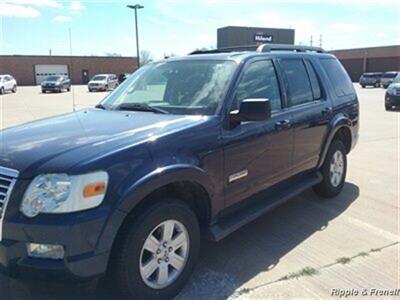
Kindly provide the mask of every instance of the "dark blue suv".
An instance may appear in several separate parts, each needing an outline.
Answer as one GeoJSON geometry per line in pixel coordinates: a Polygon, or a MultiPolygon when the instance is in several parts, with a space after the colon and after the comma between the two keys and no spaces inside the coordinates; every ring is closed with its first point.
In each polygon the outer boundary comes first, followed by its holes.
{"type": "Polygon", "coordinates": [[[254,52],[202,53],[164,60],[143,66],[93,109],[87,109],[7,129],[1,132],[0,175],[0,265],[10,276],[43,275],[64,279],[91,279],[107,273],[122,294],[137,298],[170,298],[180,291],[192,271],[199,253],[201,235],[217,241],[311,186],[321,196],[332,197],[341,192],[346,176],[346,156],[355,145],[358,135],[359,107],[357,96],[348,75],[335,57],[319,49],[293,46],[277,47],[264,45],[254,52]]]}

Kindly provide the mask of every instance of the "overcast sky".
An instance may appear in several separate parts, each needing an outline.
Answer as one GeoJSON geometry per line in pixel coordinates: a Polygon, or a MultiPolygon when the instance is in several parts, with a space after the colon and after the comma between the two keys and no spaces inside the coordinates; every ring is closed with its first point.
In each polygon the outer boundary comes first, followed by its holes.
{"type": "Polygon", "coordinates": [[[291,28],[295,29],[296,44],[309,44],[311,35],[313,35],[314,45],[318,45],[322,33],[322,45],[326,50],[400,44],[400,1],[328,1],[245,1],[201,0],[181,1],[86,1],[23,0],[0,0],[1,36],[0,54],[28,54],[47,55],[51,49],[53,55],[70,55],[68,29],[72,29],[72,55],[104,55],[108,53],[116,53],[126,56],[136,55],[133,11],[126,8],[126,4],[140,3],[146,7],[139,11],[140,48],[149,50],[155,58],[162,58],[164,53],[186,54],[196,48],[207,47],[216,47],[216,28],[232,25],[266,27],[291,28]]]}

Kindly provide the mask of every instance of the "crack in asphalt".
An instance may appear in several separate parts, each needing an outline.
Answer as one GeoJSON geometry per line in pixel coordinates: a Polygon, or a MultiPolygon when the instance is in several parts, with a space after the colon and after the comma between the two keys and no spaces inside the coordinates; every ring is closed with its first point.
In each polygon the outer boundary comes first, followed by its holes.
{"type": "Polygon", "coordinates": [[[298,271],[293,273],[289,273],[286,275],[273,281],[258,285],[253,287],[240,289],[236,292],[230,297],[231,299],[239,297],[254,291],[260,288],[268,286],[276,283],[290,280],[294,279],[298,279],[301,277],[311,276],[318,275],[320,271],[330,268],[336,265],[343,264],[349,264],[353,260],[359,257],[365,257],[372,253],[381,251],[387,248],[400,244],[400,241],[397,241],[377,248],[373,248],[368,251],[359,253],[350,257],[342,257],[338,258],[335,262],[328,264],[322,266],[318,268],[306,267],[298,271]]]}

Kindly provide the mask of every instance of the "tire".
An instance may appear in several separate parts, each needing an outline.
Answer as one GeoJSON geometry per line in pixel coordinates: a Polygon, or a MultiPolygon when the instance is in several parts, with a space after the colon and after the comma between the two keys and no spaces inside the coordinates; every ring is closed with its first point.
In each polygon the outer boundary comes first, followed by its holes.
{"type": "Polygon", "coordinates": [[[107,84],[105,87],[105,91],[108,91],[109,90],[109,86],[107,84]]]}
{"type": "Polygon", "coordinates": [[[380,87],[380,83],[375,83],[375,88],[379,88],[380,87]]]}
{"type": "Polygon", "coordinates": [[[71,89],[70,85],[68,88],[67,86],[67,88],[68,93],[71,89]]]}
{"type": "Polygon", "coordinates": [[[5,91],[3,87],[1,88],[0,89],[0,95],[2,95],[6,92],[5,91]]]}
{"type": "Polygon", "coordinates": [[[15,84],[12,89],[12,93],[16,93],[17,91],[17,87],[15,84]]]}
{"type": "Polygon", "coordinates": [[[391,111],[392,110],[392,106],[388,105],[385,105],[385,110],[387,111],[391,111]]]}
{"type": "Polygon", "coordinates": [[[365,85],[362,85],[362,88],[365,88],[365,85]]]}
{"type": "Polygon", "coordinates": [[[313,187],[314,191],[320,196],[328,198],[334,197],[338,195],[341,191],[344,185],[346,176],[347,169],[347,165],[346,150],[341,140],[335,139],[330,146],[323,165],[320,170],[323,177],[323,181],[313,187]],[[335,161],[338,161],[338,164],[334,164],[335,161]],[[333,173],[331,172],[331,168],[334,169],[333,173]],[[340,161],[340,156],[341,158],[341,164],[340,161]]]}
{"type": "MultiPolygon", "coordinates": [[[[170,299],[179,293],[186,283],[194,268],[200,250],[200,233],[199,226],[195,213],[184,203],[174,198],[156,200],[153,205],[129,217],[120,232],[113,250],[113,255],[110,265],[110,274],[118,291],[128,299],[170,299]],[[152,255],[150,251],[144,250],[144,244],[151,235],[156,236],[166,226],[164,222],[175,222],[171,228],[185,228],[181,232],[177,231],[173,236],[171,244],[164,247],[157,243],[152,255]],[[171,283],[158,284],[160,269],[166,270],[167,277],[172,276],[171,283]],[[187,243],[172,251],[170,247],[177,238],[183,234],[187,243]],[[179,251],[179,257],[186,257],[183,267],[178,271],[171,265],[183,260],[177,260],[176,256],[179,251]],[[147,273],[149,277],[141,274],[145,272],[142,265],[145,262],[151,262],[155,269],[147,273]]],[[[154,241],[162,240],[161,233],[154,241]]]]}

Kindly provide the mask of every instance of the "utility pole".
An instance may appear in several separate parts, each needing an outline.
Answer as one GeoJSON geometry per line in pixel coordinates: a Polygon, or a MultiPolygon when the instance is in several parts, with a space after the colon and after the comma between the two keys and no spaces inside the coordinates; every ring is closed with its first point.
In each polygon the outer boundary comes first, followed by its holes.
{"type": "Polygon", "coordinates": [[[137,57],[137,65],[139,69],[140,67],[140,59],[139,42],[138,28],[137,15],[137,10],[140,9],[144,8],[144,6],[137,4],[135,5],[127,5],[128,8],[133,9],[134,9],[135,13],[135,23],[136,39],[137,57]]]}
{"type": "MultiPolygon", "coordinates": [[[[69,71],[70,75],[69,77],[71,81],[71,85],[72,85],[73,67],[72,49],[72,36],[71,29],[70,27],[68,28],[69,36],[70,60],[70,64],[69,71]]],[[[72,99],[73,111],[74,113],[76,109],[75,108],[76,106],[75,101],[74,88],[71,87],[72,95],[72,99]]]]}

